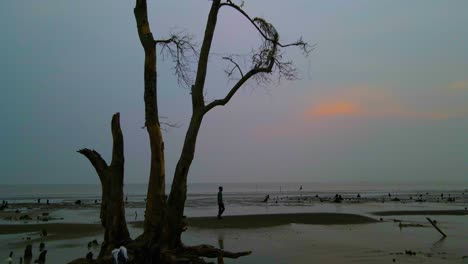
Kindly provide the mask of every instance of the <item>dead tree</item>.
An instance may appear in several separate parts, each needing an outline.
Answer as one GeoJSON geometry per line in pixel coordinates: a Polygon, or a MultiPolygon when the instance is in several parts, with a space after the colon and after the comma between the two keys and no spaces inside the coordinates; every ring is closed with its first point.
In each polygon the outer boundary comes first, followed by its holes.
{"type": "MultiPolygon", "coordinates": [[[[139,40],[144,51],[144,82],[145,126],[150,140],[151,162],[143,234],[127,245],[132,258],[131,263],[206,263],[201,257],[217,258],[221,263],[223,257],[234,258],[250,254],[250,251],[240,252],[230,252],[205,245],[186,247],[181,240],[181,233],[187,228],[182,219],[187,195],[187,177],[194,157],[196,142],[204,116],[217,106],[223,106],[229,103],[238,90],[252,79],[261,84],[268,83],[274,72],[280,78],[292,79],[296,77],[294,65],[289,61],[283,60],[282,49],[288,47],[299,47],[306,55],[310,50],[310,46],[301,39],[293,43],[287,44],[282,43],[276,30],[272,25],[262,18],[252,18],[238,5],[228,0],[213,0],[206,24],[202,45],[198,54],[190,35],[174,34],[167,39],[158,40],[154,38],[148,20],[147,0],[135,0],[134,13],[139,40]],[[235,10],[257,30],[262,41],[260,47],[251,54],[247,71],[231,56],[224,57],[232,66],[226,73],[231,78],[237,73],[238,78],[225,97],[206,103],[204,96],[205,81],[212,42],[217,23],[219,12],[223,7],[235,10]],[[190,88],[192,100],[192,115],[185,138],[182,151],[176,167],[169,197],[165,193],[165,172],[164,145],[158,113],[157,80],[157,46],[161,47],[161,53],[170,56],[175,64],[174,69],[180,83],[190,88]],[[194,81],[191,77],[191,64],[193,58],[197,64],[194,81]]],[[[114,150],[112,163],[109,167],[97,152],[86,149],[78,151],[89,159],[97,171],[103,185],[103,204],[101,208],[101,218],[106,229],[105,242],[100,258],[103,263],[102,254],[121,241],[129,238],[125,222],[123,203],[123,140],[118,123],[118,114],[113,119],[114,150]],[[107,203],[110,199],[117,201],[117,205],[107,203]],[[111,214],[113,221],[109,220],[111,214]]]]}
{"type": "Polygon", "coordinates": [[[201,47],[195,81],[191,87],[192,105],[192,115],[185,139],[182,151],[175,171],[166,213],[167,222],[172,224],[167,229],[167,241],[169,248],[177,248],[182,246],[180,237],[184,226],[183,215],[187,192],[187,177],[194,156],[197,138],[203,118],[210,111],[216,107],[226,105],[243,85],[253,78],[260,83],[268,82],[272,73],[276,72],[280,78],[292,79],[296,78],[295,68],[291,61],[283,61],[281,49],[292,46],[299,47],[306,55],[310,50],[310,46],[301,39],[293,43],[287,44],[282,44],[279,39],[279,35],[273,25],[261,18],[252,18],[238,5],[230,1],[213,0],[207,21],[203,42],[201,47]],[[223,7],[234,9],[250,22],[259,33],[262,40],[260,47],[252,53],[250,69],[244,72],[238,63],[231,57],[224,57],[234,65],[228,73],[230,76],[236,69],[240,77],[224,97],[205,104],[204,91],[209,56],[212,42],[216,27],[219,12],[223,7]]]}
{"type": "Polygon", "coordinates": [[[101,223],[105,230],[104,240],[101,246],[100,257],[108,253],[114,248],[129,242],[130,238],[125,217],[123,185],[124,175],[124,144],[122,132],[120,126],[120,113],[113,114],[111,126],[113,139],[112,160],[109,166],[97,151],[85,148],[77,151],[87,157],[95,169],[100,179],[102,190],[102,198],[100,214],[101,223]]]}

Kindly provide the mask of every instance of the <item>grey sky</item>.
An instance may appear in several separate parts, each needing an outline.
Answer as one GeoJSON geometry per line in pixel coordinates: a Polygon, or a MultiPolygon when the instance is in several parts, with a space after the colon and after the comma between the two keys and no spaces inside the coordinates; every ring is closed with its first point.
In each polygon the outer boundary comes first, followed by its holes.
{"type": "MultiPolygon", "coordinates": [[[[196,155],[189,177],[190,182],[290,181],[419,180],[466,181],[468,170],[468,42],[468,2],[463,0],[439,1],[389,1],[301,1],[258,0],[245,2],[244,9],[253,16],[262,16],[274,24],[285,42],[295,40],[300,36],[318,46],[308,59],[304,59],[298,51],[290,50],[287,55],[296,61],[301,80],[258,88],[252,83],[239,92],[226,107],[215,109],[206,116],[200,133],[196,155]]],[[[0,48],[0,74],[2,85],[0,100],[1,136],[0,183],[97,183],[98,179],[87,160],[74,151],[83,147],[95,148],[109,160],[111,148],[110,121],[113,112],[120,112],[125,142],[126,166],[126,182],[146,182],[149,170],[149,149],[146,131],[140,128],[144,125],[143,92],[143,54],[137,36],[133,14],[133,1],[1,1],[0,6],[1,37],[0,48]]],[[[170,182],[191,111],[189,91],[178,86],[171,69],[171,62],[159,59],[159,102],[161,115],[182,126],[164,133],[166,145],[167,175],[170,182]]],[[[211,1],[160,1],[149,1],[151,26],[156,37],[163,38],[173,31],[186,30],[201,40],[211,1]]],[[[212,53],[248,53],[257,43],[258,35],[239,15],[230,10],[223,10],[220,16],[212,53]]],[[[223,96],[230,85],[222,74],[225,65],[216,54],[212,57],[207,80],[207,100],[223,96]]]]}

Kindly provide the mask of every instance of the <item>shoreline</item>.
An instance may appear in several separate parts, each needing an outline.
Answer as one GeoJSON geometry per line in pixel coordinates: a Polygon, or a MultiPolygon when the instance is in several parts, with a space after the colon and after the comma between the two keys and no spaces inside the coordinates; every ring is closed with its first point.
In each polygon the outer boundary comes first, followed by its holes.
{"type": "MultiPolygon", "coordinates": [[[[207,217],[195,217],[187,218],[186,220],[188,227],[203,229],[220,229],[224,228],[239,229],[247,229],[264,228],[285,225],[295,223],[295,224],[318,225],[340,225],[363,224],[380,222],[373,218],[357,214],[331,213],[291,213],[289,214],[270,214],[248,215],[236,215],[224,216],[221,220],[216,217],[211,216],[207,217]]],[[[136,228],[141,228],[144,222],[134,222],[130,224],[136,228]]]]}
{"type": "MultiPolygon", "coordinates": [[[[292,223],[314,225],[339,225],[360,224],[375,223],[379,221],[369,217],[356,214],[328,213],[294,213],[292,214],[283,214],[245,215],[225,216],[221,221],[215,217],[194,217],[186,219],[189,227],[204,229],[235,228],[244,229],[270,227],[290,224],[292,223]]],[[[38,233],[45,229],[48,234],[48,238],[58,239],[91,235],[103,232],[102,224],[68,223],[41,223],[37,224],[8,224],[0,225],[0,235],[28,233],[38,233]]],[[[127,224],[135,228],[142,228],[144,222],[141,221],[137,222],[128,222],[127,224]]]]}

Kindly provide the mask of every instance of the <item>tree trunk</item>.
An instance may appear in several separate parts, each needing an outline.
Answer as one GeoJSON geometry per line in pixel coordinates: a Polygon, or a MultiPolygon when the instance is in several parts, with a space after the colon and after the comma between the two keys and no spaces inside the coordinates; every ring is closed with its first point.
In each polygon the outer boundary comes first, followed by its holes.
{"type": "Polygon", "coordinates": [[[146,0],[136,0],[134,11],[138,34],[141,43],[145,53],[144,76],[145,125],[149,136],[150,142],[151,157],[150,174],[147,195],[143,237],[150,243],[158,243],[163,229],[163,222],[165,210],[165,174],[164,145],[158,115],[157,92],[156,46],[155,41],[150,29],[147,14],[147,5],[146,0]]]}
{"type": "Polygon", "coordinates": [[[196,141],[200,127],[205,111],[203,92],[207,71],[208,59],[217,21],[217,17],[221,1],[219,0],[214,0],[209,13],[205,30],[204,39],[202,44],[195,83],[192,87],[192,117],[185,139],[183,149],[175,170],[174,177],[168,202],[167,215],[167,220],[168,226],[164,236],[169,248],[176,248],[181,246],[181,233],[184,227],[183,218],[187,189],[187,176],[194,157],[196,141]]]}
{"type": "Polygon", "coordinates": [[[200,128],[203,117],[203,113],[199,112],[195,112],[192,116],[190,124],[186,135],[182,152],[176,167],[170,194],[168,201],[167,214],[167,220],[166,218],[167,226],[165,231],[164,239],[168,247],[172,249],[181,246],[181,234],[185,225],[183,222],[183,215],[187,191],[187,176],[194,157],[197,136],[200,128]]]}
{"type": "Polygon", "coordinates": [[[86,149],[81,149],[78,152],[84,155],[91,162],[97,173],[101,182],[102,190],[102,199],[100,216],[102,225],[105,229],[104,240],[101,246],[99,257],[100,258],[107,254],[113,249],[129,242],[130,238],[126,223],[125,214],[123,186],[124,172],[124,145],[122,132],[120,126],[120,115],[117,113],[113,115],[112,122],[113,147],[112,156],[112,160],[109,167],[97,151],[86,149]]]}

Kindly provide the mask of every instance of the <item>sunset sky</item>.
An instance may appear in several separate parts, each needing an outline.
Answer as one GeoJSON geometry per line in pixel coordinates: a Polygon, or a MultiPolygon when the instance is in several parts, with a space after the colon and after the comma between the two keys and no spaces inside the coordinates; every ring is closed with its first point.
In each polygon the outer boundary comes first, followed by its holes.
{"type": "MultiPolygon", "coordinates": [[[[250,15],[264,17],[275,26],[283,42],[295,41],[301,36],[316,47],[306,59],[295,49],[285,49],[285,56],[295,61],[299,79],[259,87],[252,81],[240,90],[227,106],[214,109],[205,117],[198,140],[195,158],[189,176],[189,182],[372,181],[468,181],[468,1],[405,0],[342,0],[314,1],[246,0],[244,8],[250,15]]],[[[133,14],[133,1],[73,1],[1,1],[0,6],[1,37],[0,48],[0,73],[2,84],[0,103],[1,134],[0,184],[32,183],[99,183],[90,163],[75,151],[84,147],[95,148],[109,161],[111,149],[110,119],[113,113],[120,112],[125,144],[126,166],[125,182],[146,183],[149,175],[149,144],[144,122],[143,87],[143,51],[138,39],[133,14]]],[[[227,65],[220,57],[227,54],[247,54],[260,43],[258,34],[242,16],[232,10],[223,9],[219,15],[205,89],[207,101],[223,97],[232,85],[223,72],[227,65]]],[[[158,57],[159,110],[165,121],[179,124],[180,128],[170,128],[164,134],[168,181],[171,181],[191,113],[190,91],[178,85],[173,73],[171,60],[158,57]]],[[[148,14],[155,38],[166,38],[170,32],[191,32],[200,44],[211,1],[151,1],[148,14]]]]}

